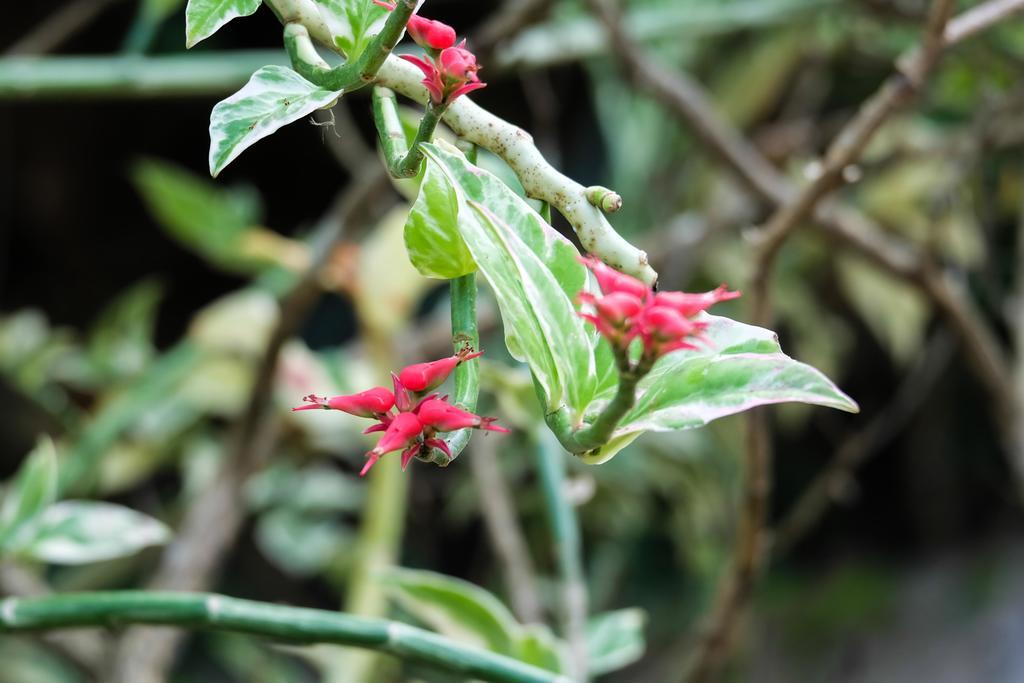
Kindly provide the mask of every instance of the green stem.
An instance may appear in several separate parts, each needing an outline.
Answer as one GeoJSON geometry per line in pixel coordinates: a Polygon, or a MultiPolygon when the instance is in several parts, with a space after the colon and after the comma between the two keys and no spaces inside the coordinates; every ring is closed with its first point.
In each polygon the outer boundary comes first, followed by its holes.
{"type": "MultiPolygon", "coordinates": [[[[450,280],[452,335],[453,346],[456,352],[467,345],[478,350],[480,345],[476,311],[477,285],[475,272],[450,280]]],[[[470,412],[475,412],[477,406],[479,393],[479,361],[475,359],[460,363],[455,370],[455,380],[454,403],[459,407],[470,412]]],[[[450,434],[446,440],[453,459],[461,453],[468,443],[472,434],[472,429],[463,429],[450,434]]]]}
{"type": "Polygon", "coordinates": [[[243,85],[258,68],[271,64],[288,65],[288,58],[282,50],[234,50],[230,51],[150,56],[125,55],[109,56],[77,56],[9,57],[0,58],[0,101],[36,98],[143,98],[224,95],[243,85]]]}
{"type": "Polygon", "coordinates": [[[395,178],[412,178],[418,173],[424,157],[422,144],[429,143],[444,111],[444,107],[428,102],[411,147],[407,147],[405,133],[398,114],[397,103],[394,92],[389,89],[377,86],[373,90],[373,107],[374,119],[389,172],[395,178]]]}
{"type": "Polygon", "coordinates": [[[289,22],[285,25],[284,42],[294,69],[312,83],[333,91],[352,91],[371,83],[400,38],[416,7],[416,0],[397,0],[396,7],[389,15],[380,33],[376,35],[358,57],[336,67],[330,67],[315,50],[308,29],[300,22],[289,22]]]}
{"type": "Polygon", "coordinates": [[[568,679],[498,654],[460,644],[433,633],[401,623],[318,610],[274,605],[213,594],[125,591],[68,594],[37,598],[8,598],[0,602],[0,633],[12,633],[80,626],[122,627],[127,624],[159,624],[244,633],[302,643],[333,643],[371,649],[475,679],[505,683],[570,683],[568,679]]]}
{"type": "Polygon", "coordinates": [[[553,223],[552,222],[552,215],[551,206],[549,202],[545,201],[541,201],[540,214],[545,221],[549,224],[553,223]]]}
{"type": "Polygon", "coordinates": [[[582,557],[582,544],[578,518],[575,509],[565,494],[566,466],[562,450],[550,433],[545,430],[538,430],[536,454],[536,463],[547,516],[555,549],[561,586],[563,634],[569,643],[573,672],[578,680],[587,680],[587,655],[585,641],[585,630],[587,614],[587,596],[582,557]]]}
{"type": "Polygon", "coordinates": [[[624,353],[620,353],[617,362],[619,373],[619,381],[615,396],[604,407],[594,420],[584,426],[573,425],[568,409],[563,408],[546,416],[546,422],[564,448],[573,454],[580,455],[606,444],[612,437],[614,431],[624,417],[635,406],[637,386],[641,378],[650,371],[654,361],[645,356],[636,363],[632,363],[624,353]]]}

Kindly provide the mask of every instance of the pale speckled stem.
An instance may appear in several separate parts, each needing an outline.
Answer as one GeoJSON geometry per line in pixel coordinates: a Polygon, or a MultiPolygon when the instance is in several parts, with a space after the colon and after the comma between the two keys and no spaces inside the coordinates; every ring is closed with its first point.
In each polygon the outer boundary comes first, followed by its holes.
{"type": "MultiPolygon", "coordinates": [[[[649,265],[646,253],[632,245],[616,232],[599,209],[587,200],[585,187],[561,173],[547,162],[528,133],[487,111],[465,97],[461,97],[448,108],[442,119],[457,135],[498,155],[514,170],[528,195],[551,204],[569,221],[585,249],[616,269],[636,277],[651,285],[657,281],[657,274],[649,265]]],[[[428,93],[421,83],[422,75],[417,68],[390,54],[377,73],[376,82],[420,103],[427,102],[428,93]]],[[[313,39],[329,49],[337,50],[329,31],[317,13],[312,0],[264,0],[282,21],[293,21],[305,25],[313,39]]]]}

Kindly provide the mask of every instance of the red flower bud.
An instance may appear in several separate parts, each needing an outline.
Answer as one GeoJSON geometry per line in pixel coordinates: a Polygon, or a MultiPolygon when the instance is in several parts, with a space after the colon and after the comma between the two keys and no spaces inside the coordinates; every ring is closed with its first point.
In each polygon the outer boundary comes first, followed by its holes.
{"type": "Polygon", "coordinates": [[[424,392],[429,391],[441,385],[461,362],[481,356],[482,352],[471,352],[467,347],[450,357],[431,362],[415,364],[406,367],[398,375],[399,380],[404,387],[413,392],[424,392]]]}
{"type": "MultiPolygon", "coordinates": [[[[456,33],[453,28],[441,22],[420,17],[414,14],[410,18],[407,24],[408,32],[415,42],[426,49],[442,50],[454,45],[456,40],[456,33]]],[[[396,4],[380,0],[374,0],[375,4],[391,11],[395,10],[396,4]]]]}
{"type": "Polygon", "coordinates": [[[660,292],[655,295],[655,305],[665,306],[675,310],[685,317],[692,317],[705,310],[717,303],[737,298],[742,294],[738,291],[729,291],[724,284],[714,290],[702,293],[668,292],[660,292]]]}
{"type": "Polygon", "coordinates": [[[477,63],[475,55],[464,47],[465,40],[458,46],[448,47],[441,52],[437,63],[444,80],[463,83],[480,81],[476,73],[480,68],[477,63]]]}
{"type": "Polygon", "coordinates": [[[452,27],[439,21],[423,18],[413,15],[407,25],[408,32],[415,42],[426,49],[441,50],[452,47],[456,41],[456,32],[452,27]]]}
{"type": "Polygon", "coordinates": [[[615,292],[598,298],[589,294],[580,294],[580,300],[593,306],[600,317],[611,324],[617,326],[624,326],[629,319],[637,315],[642,310],[644,305],[642,301],[634,295],[624,292],[615,292]]]}
{"type": "Polygon", "coordinates": [[[431,438],[424,441],[424,445],[431,448],[435,448],[444,452],[450,460],[452,457],[452,453],[447,443],[443,439],[437,438],[431,438]]]}
{"type": "Polygon", "coordinates": [[[421,448],[421,444],[415,443],[403,451],[401,457],[401,466],[403,471],[406,469],[409,463],[419,452],[421,448]]]}
{"type": "Polygon", "coordinates": [[[492,424],[496,418],[483,417],[470,413],[439,399],[431,399],[422,403],[419,408],[418,415],[420,421],[424,426],[431,427],[440,431],[451,431],[466,428],[477,428],[492,431],[508,433],[508,429],[492,424]]]}
{"type": "Polygon", "coordinates": [[[387,413],[395,404],[395,397],[392,392],[383,387],[377,387],[357,394],[331,397],[320,397],[311,394],[302,399],[311,405],[298,406],[291,410],[295,411],[316,409],[339,410],[360,417],[373,417],[387,413]]]}
{"type": "Polygon", "coordinates": [[[415,414],[406,412],[396,415],[391,421],[384,435],[373,449],[367,453],[368,461],[360,473],[360,477],[365,475],[377,460],[384,454],[395,451],[409,448],[415,444],[418,448],[418,440],[422,432],[423,426],[415,414]]]}
{"type": "Polygon", "coordinates": [[[409,391],[403,384],[397,375],[392,372],[391,374],[393,382],[395,401],[395,405],[400,412],[407,412],[413,409],[413,402],[412,397],[409,391]]]}
{"type": "Polygon", "coordinates": [[[578,260],[594,273],[603,294],[607,295],[618,292],[626,293],[644,301],[650,292],[650,288],[641,281],[631,276],[616,271],[594,257],[586,257],[580,256],[578,260]]]}
{"type": "Polygon", "coordinates": [[[480,82],[477,72],[480,68],[474,55],[464,48],[465,41],[458,46],[443,49],[436,59],[430,61],[411,55],[401,55],[402,58],[418,67],[425,77],[421,82],[429,90],[433,102],[437,105],[447,106],[458,97],[474,90],[485,87],[484,83],[480,82]]]}
{"type": "Polygon", "coordinates": [[[657,355],[663,355],[671,351],[679,349],[693,349],[697,347],[686,341],[687,336],[698,335],[707,327],[706,323],[696,322],[685,317],[674,309],[664,306],[653,305],[645,309],[637,324],[638,332],[644,341],[645,353],[657,355]]]}

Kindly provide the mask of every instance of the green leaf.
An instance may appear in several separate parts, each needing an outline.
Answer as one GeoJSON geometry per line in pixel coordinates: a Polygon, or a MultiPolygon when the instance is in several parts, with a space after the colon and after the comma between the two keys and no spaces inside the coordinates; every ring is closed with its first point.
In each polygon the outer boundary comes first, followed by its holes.
{"type": "Polygon", "coordinates": [[[134,165],[131,172],[132,180],[150,212],[171,237],[217,266],[234,272],[251,273],[266,266],[265,262],[246,256],[243,239],[260,219],[261,210],[258,196],[250,188],[227,188],[213,183],[171,163],[155,159],[144,159],[134,165]]]}
{"type": "Polygon", "coordinates": [[[186,9],[186,46],[190,48],[213,34],[222,26],[234,18],[248,16],[254,13],[261,4],[262,0],[189,0],[186,9]]]}
{"type": "Polygon", "coordinates": [[[514,357],[528,364],[543,394],[546,410],[554,411],[564,404],[580,414],[593,397],[596,379],[591,339],[571,300],[585,285],[587,275],[576,259],[577,252],[524,202],[494,176],[469,164],[455,152],[446,151],[442,146],[426,145],[428,161],[446,174],[459,196],[459,230],[471,254],[493,290],[501,311],[507,348],[514,357]]]}
{"type": "Polygon", "coordinates": [[[47,508],[25,532],[26,542],[13,549],[17,552],[40,561],[53,564],[74,565],[110,560],[131,555],[146,547],[164,544],[170,539],[170,531],[164,524],[148,516],[115,504],[85,500],[79,501],[62,501],[47,508]]]}
{"type": "Polygon", "coordinates": [[[35,447],[26,458],[4,496],[3,504],[0,508],[0,548],[20,537],[23,527],[30,522],[41,512],[56,500],[58,485],[58,468],[56,450],[51,439],[45,435],[40,437],[35,447]]]}
{"type": "Polygon", "coordinates": [[[645,649],[645,640],[643,631],[646,623],[646,615],[642,609],[632,608],[603,613],[590,618],[587,625],[586,635],[589,669],[592,675],[601,675],[615,671],[637,661],[643,656],[645,649]]]}
{"type": "Polygon", "coordinates": [[[259,516],[255,529],[255,540],[263,554],[286,574],[297,577],[312,577],[328,569],[336,556],[350,548],[353,534],[340,521],[327,517],[305,514],[297,510],[288,508],[279,508],[259,516]]]}
{"type": "Polygon", "coordinates": [[[110,381],[127,378],[135,375],[143,369],[155,355],[156,351],[153,341],[158,306],[163,295],[163,288],[156,280],[146,279],[132,286],[107,306],[93,326],[89,336],[88,355],[92,371],[102,380],[110,381]]]}
{"type": "Polygon", "coordinates": [[[209,161],[211,174],[215,177],[233,160],[251,145],[282,127],[334,102],[343,91],[330,91],[314,85],[287,67],[272,65],[258,69],[242,89],[216,105],[211,114],[210,133],[211,143],[209,161]]]}
{"type": "Polygon", "coordinates": [[[334,37],[336,43],[348,57],[355,57],[363,50],[374,33],[378,32],[381,25],[388,14],[388,10],[369,1],[359,0],[315,0],[322,18],[334,37]]]}
{"type": "Polygon", "coordinates": [[[421,274],[427,277],[442,279],[453,279],[472,272],[476,270],[476,264],[459,232],[459,200],[455,190],[445,174],[433,164],[427,164],[416,201],[409,213],[404,232],[405,245],[411,262],[421,274]]]}
{"type": "Polygon", "coordinates": [[[388,596],[404,610],[436,632],[462,642],[511,656],[515,656],[521,628],[507,608],[491,593],[471,583],[433,572],[421,570],[396,569],[386,572],[380,579],[388,596]]]}
{"type": "Polygon", "coordinates": [[[564,641],[556,637],[545,624],[530,624],[523,627],[523,632],[517,644],[516,659],[549,671],[564,673],[568,671],[567,652],[567,646],[564,641]]]}
{"type": "MultiPolygon", "coordinates": [[[[523,243],[533,252],[554,276],[568,298],[572,300],[587,286],[588,278],[587,271],[578,261],[579,253],[573,244],[553,228],[521,197],[497,176],[472,164],[452,145],[440,141],[424,147],[428,158],[443,168],[450,181],[457,189],[461,202],[471,200],[483,205],[504,223],[514,230],[523,243]]],[[[460,210],[460,217],[467,213],[460,210]]]]}
{"type": "Polygon", "coordinates": [[[799,402],[830,407],[850,412],[858,412],[857,404],[819,371],[782,353],[774,332],[716,316],[704,316],[709,325],[707,335],[711,344],[694,351],[678,351],[665,356],[640,383],[636,405],[624,418],[614,435],[623,436],[642,431],[662,431],[700,427],[716,419],[763,405],[787,402],[799,402]]]}

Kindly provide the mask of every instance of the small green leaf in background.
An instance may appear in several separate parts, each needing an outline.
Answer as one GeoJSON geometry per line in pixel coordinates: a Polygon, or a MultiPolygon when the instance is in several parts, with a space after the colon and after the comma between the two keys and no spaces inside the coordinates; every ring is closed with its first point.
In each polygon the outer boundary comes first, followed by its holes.
{"type": "Polygon", "coordinates": [[[421,570],[394,569],[387,572],[380,579],[388,596],[404,610],[436,632],[464,643],[488,649],[502,654],[513,655],[518,638],[520,626],[506,607],[491,593],[469,582],[429,571],[421,570]]]}
{"type": "Polygon", "coordinates": [[[453,279],[472,272],[476,270],[476,264],[459,232],[459,201],[455,190],[445,174],[434,165],[427,163],[417,198],[408,216],[404,231],[405,246],[411,262],[422,275],[432,278],[453,279]]]}
{"type": "Polygon", "coordinates": [[[52,440],[47,436],[42,436],[21,466],[16,476],[6,491],[0,511],[0,549],[10,542],[21,536],[21,530],[39,514],[56,500],[58,487],[58,468],[56,451],[52,440]]]}
{"type": "Polygon", "coordinates": [[[233,19],[239,17],[249,16],[257,11],[263,0],[189,0],[186,9],[186,47],[190,48],[215,33],[219,28],[233,19]]]}
{"type": "Polygon", "coordinates": [[[20,536],[26,537],[26,542],[13,549],[17,553],[44,562],[54,564],[73,565],[104,561],[131,555],[144,548],[165,543],[171,538],[170,530],[162,523],[148,516],[125,507],[104,502],[83,501],[63,501],[50,506],[20,536]]]}
{"type": "Polygon", "coordinates": [[[593,675],[599,675],[618,670],[641,659],[645,650],[644,628],[646,624],[646,616],[642,609],[632,608],[608,612],[591,617],[587,624],[586,635],[588,658],[588,668],[593,675]]]}
{"type": "Polygon", "coordinates": [[[265,265],[245,256],[242,241],[247,232],[260,221],[261,208],[258,196],[248,188],[224,188],[196,175],[177,165],[157,159],[143,159],[132,166],[131,179],[146,204],[149,211],[171,237],[199,254],[215,265],[233,272],[250,273],[265,265]]]}
{"type": "Polygon", "coordinates": [[[108,381],[128,378],[142,371],[157,353],[153,340],[159,303],[163,296],[163,287],[156,280],[146,279],[130,287],[106,307],[92,327],[88,341],[87,352],[91,371],[101,378],[108,381]]]}
{"type": "Polygon", "coordinates": [[[270,65],[257,70],[242,89],[216,105],[211,114],[210,133],[211,143],[209,161],[211,175],[215,177],[233,160],[252,144],[270,135],[282,127],[334,102],[341,96],[342,91],[330,91],[314,85],[286,66],[270,65]]]}
{"type": "Polygon", "coordinates": [[[356,57],[366,46],[373,34],[377,33],[388,13],[386,9],[370,1],[358,0],[315,0],[322,18],[334,37],[337,45],[349,57],[356,57]]]}
{"type": "Polygon", "coordinates": [[[467,581],[426,570],[393,569],[380,577],[386,594],[402,609],[424,625],[438,633],[461,642],[493,651],[548,670],[561,673],[566,670],[566,647],[564,642],[555,636],[547,626],[540,624],[521,625],[499,599],[489,592],[467,581]]]}

